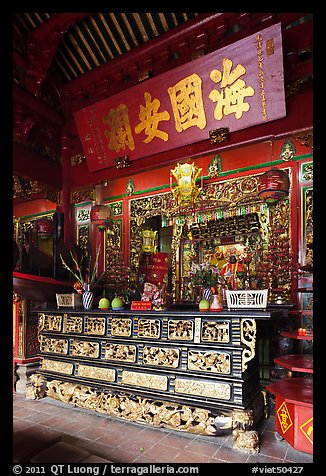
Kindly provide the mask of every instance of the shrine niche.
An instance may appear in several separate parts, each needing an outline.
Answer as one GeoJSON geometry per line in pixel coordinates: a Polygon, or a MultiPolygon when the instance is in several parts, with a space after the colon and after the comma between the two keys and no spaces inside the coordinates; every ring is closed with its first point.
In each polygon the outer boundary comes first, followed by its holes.
{"type": "MultiPolygon", "coordinates": [[[[210,183],[202,187],[200,199],[194,204],[186,205],[182,208],[174,206],[172,191],[131,200],[129,204],[130,216],[130,266],[134,275],[138,276],[142,246],[142,230],[147,227],[153,217],[160,222],[156,229],[171,227],[170,254],[170,263],[172,280],[170,290],[173,302],[187,301],[186,291],[187,283],[185,277],[189,275],[190,265],[194,253],[198,262],[204,262],[207,256],[225,254],[226,256],[233,254],[252,257],[248,268],[252,271],[251,277],[247,276],[246,286],[253,285],[254,277],[259,275],[261,279],[261,286],[270,288],[269,301],[276,302],[275,290],[282,289],[282,302],[290,301],[292,273],[291,275],[292,255],[290,231],[290,212],[291,208],[290,197],[285,198],[275,205],[269,206],[258,197],[257,190],[260,173],[238,178],[210,183]],[[279,239],[281,244],[278,257],[275,253],[279,239]]],[[[286,169],[289,176],[291,181],[290,169],[286,169]]]]}

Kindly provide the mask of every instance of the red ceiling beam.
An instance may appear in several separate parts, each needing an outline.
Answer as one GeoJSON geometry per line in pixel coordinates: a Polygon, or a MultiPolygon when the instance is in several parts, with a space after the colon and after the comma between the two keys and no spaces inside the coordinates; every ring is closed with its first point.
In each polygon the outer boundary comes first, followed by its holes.
{"type": "Polygon", "coordinates": [[[24,105],[30,110],[38,115],[43,116],[58,126],[62,127],[65,121],[62,115],[44,103],[16,85],[13,85],[13,96],[14,100],[24,105]]]}
{"type": "MultiPolygon", "coordinates": [[[[218,33],[219,28],[224,27],[224,33],[232,26],[240,23],[242,28],[239,32],[224,39],[222,46],[233,42],[246,35],[260,28],[268,26],[268,23],[282,21],[283,27],[307,14],[308,13],[254,13],[250,14],[232,13],[203,13],[175,29],[173,29],[153,39],[149,42],[124,54],[93,70],[82,75],[81,77],[71,80],[66,87],[69,91],[76,91],[88,86],[92,82],[98,81],[120,69],[143,60],[144,56],[149,57],[153,54],[170,47],[172,42],[177,43],[184,40],[188,37],[209,31],[215,30],[218,33]],[[248,18],[247,22],[243,22],[243,15],[253,16],[253,19],[248,18]]],[[[171,68],[177,65],[173,62],[171,68]]]]}
{"type": "MultiPolygon", "coordinates": [[[[144,68],[150,70],[155,76],[190,61],[197,50],[203,50],[207,53],[216,50],[278,22],[282,22],[283,34],[287,36],[288,32],[287,28],[290,24],[307,15],[307,13],[207,13],[199,15],[185,24],[162,35],[139,47],[134,49],[107,63],[71,81],[64,87],[64,91],[71,97],[73,112],[139,83],[138,74],[144,68]],[[178,60],[171,59],[171,54],[179,49],[183,52],[178,60]],[[124,82],[124,73],[132,71],[133,79],[128,82],[124,82]],[[237,25],[233,32],[231,28],[237,25]]],[[[306,28],[311,30],[311,21],[306,28]]]]}
{"type": "Polygon", "coordinates": [[[39,94],[41,85],[45,78],[49,68],[56,53],[58,46],[67,30],[77,23],[90,15],[90,13],[58,13],[33,30],[28,36],[27,41],[27,53],[28,59],[27,63],[28,67],[25,85],[30,92],[36,96],[39,94]]]}
{"type": "Polygon", "coordinates": [[[171,40],[176,41],[198,30],[199,31],[215,22],[220,17],[226,14],[223,13],[207,13],[198,15],[196,18],[188,21],[185,25],[180,27],[175,30],[171,30],[161,35],[147,43],[137,48],[133,49],[101,66],[92,71],[83,74],[83,76],[70,81],[66,88],[70,91],[75,91],[86,86],[93,81],[101,80],[104,77],[109,75],[116,70],[141,60],[145,56],[149,56],[157,51],[157,50],[165,48],[171,44],[171,40]]]}
{"type": "Polygon", "coordinates": [[[35,41],[41,41],[45,39],[55,31],[63,35],[70,27],[92,14],[90,13],[80,13],[74,12],[72,13],[57,13],[44,22],[36,28],[30,33],[29,38],[35,41]]]}

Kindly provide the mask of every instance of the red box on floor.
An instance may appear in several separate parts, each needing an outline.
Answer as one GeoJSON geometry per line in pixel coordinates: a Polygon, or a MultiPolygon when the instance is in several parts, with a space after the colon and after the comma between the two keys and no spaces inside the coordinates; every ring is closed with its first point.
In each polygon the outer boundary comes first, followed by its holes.
{"type": "Polygon", "coordinates": [[[276,429],[278,433],[296,449],[305,452],[312,454],[313,452],[313,413],[311,407],[302,406],[299,404],[293,404],[285,401],[282,396],[276,396],[276,429]]]}
{"type": "Polygon", "coordinates": [[[276,431],[295,449],[308,453],[313,454],[313,386],[312,379],[298,378],[284,378],[267,385],[266,389],[276,396],[276,431]]]}

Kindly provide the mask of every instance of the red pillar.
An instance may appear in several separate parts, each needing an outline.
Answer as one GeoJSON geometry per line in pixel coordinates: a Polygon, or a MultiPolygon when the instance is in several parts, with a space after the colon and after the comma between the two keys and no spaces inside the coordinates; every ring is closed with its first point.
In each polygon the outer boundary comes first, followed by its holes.
{"type": "Polygon", "coordinates": [[[70,129],[68,125],[65,125],[62,130],[61,145],[62,167],[62,189],[61,206],[61,210],[64,214],[64,242],[66,246],[70,249],[71,236],[71,225],[72,221],[71,216],[71,199],[70,170],[70,136],[69,131],[70,129]]]}

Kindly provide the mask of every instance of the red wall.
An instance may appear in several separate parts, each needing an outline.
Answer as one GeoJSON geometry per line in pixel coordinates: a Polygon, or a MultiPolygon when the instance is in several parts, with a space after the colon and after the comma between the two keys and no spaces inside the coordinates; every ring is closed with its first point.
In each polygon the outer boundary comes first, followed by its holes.
{"type": "Polygon", "coordinates": [[[24,203],[14,204],[13,210],[13,214],[15,218],[23,217],[35,214],[38,214],[50,211],[54,212],[56,208],[56,204],[47,200],[41,199],[34,200],[28,201],[24,203]]]}

